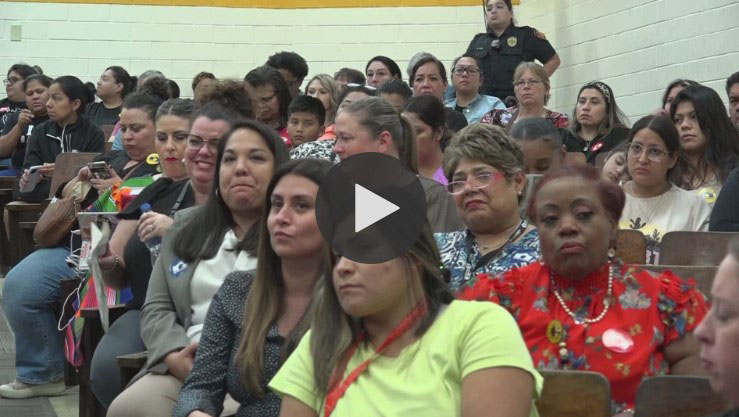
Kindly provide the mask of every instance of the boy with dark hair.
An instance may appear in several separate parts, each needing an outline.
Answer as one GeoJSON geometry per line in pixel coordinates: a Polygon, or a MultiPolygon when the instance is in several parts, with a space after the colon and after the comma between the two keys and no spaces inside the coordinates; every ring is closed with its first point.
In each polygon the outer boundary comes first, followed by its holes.
{"type": "Polygon", "coordinates": [[[381,86],[378,91],[378,96],[393,105],[399,113],[402,112],[409,99],[413,94],[412,90],[403,80],[393,79],[388,81],[381,86]]]}
{"type": "Polygon", "coordinates": [[[281,51],[269,57],[265,65],[272,67],[278,70],[285,80],[288,85],[291,95],[294,98],[300,95],[300,87],[309,70],[306,60],[295,52],[281,51]]]}
{"type": "Polygon", "coordinates": [[[326,113],[322,102],[314,97],[302,95],[294,99],[289,106],[288,111],[288,123],[287,128],[293,148],[303,143],[315,141],[324,134],[325,126],[325,121],[326,113]]]}

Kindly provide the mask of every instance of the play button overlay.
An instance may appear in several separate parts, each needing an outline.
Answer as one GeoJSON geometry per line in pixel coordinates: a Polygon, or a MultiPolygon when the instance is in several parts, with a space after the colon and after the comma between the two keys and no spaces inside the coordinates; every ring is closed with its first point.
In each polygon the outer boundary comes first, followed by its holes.
{"type": "Polygon", "coordinates": [[[317,196],[316,215],[319,228],[324,238],[335,252],[356,262],[371,264],[386,262],[405,254],[413,245],[419,237],[426,221],[426,200],[423,188],[416,175],[407,169],[399,159],[379,153],[367,152],[354,155],[343,160],[331,169],[321,183],[317,196]]]}

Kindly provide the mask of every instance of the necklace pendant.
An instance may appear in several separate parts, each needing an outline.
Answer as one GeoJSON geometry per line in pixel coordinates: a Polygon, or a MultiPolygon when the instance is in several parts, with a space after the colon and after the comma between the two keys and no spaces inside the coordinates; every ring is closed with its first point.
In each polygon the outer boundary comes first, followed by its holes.
{"type": "Polygon", "coordinates": [[[560,342],[559,345],[560,348],[558,352],[560,357],[561,362],[567,362],[569,358],[569,353],[565,342],[560,342]]]}
{"type": "Polygon", "coordinates": [[[558,344],[562,341],[564,333],[564,329],[561,322],[558,320],[552,320],[547,327],[546,332],[547,337],[551,344],[558,344]]]}

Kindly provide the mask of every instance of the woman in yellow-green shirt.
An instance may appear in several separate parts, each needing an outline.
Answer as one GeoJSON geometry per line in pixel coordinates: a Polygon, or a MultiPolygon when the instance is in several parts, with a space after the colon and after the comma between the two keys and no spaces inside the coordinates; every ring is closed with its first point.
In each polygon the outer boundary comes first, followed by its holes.
{"type": "Polygon", "coordinates": [[[439,255],[430,229],[428,225],[412,248],[402,256],[380,264],[361,264],[337,255],[329,256],[311,324],[311,328],[268,386],[283,398],[280,416],[296,417],[377,415],[394,416],[530,417],[538,415],[533,402],[541,392],[542,378],[534,368],[520,332],[513,319],[504,309],[490,303],[454,301],[440,270],[439,255]]]}

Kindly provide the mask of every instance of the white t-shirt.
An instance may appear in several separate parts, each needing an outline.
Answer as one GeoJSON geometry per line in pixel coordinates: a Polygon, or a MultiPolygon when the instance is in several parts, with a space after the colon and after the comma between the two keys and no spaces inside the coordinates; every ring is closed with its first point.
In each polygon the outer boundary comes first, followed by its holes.
{"type": "Polygon", "coordinates": [[[192,314],[191,323],[186,332],[191,341],[199,341],[200,336],[208,308],[213,297],[225,280],[226,275],[234,271],[256,269],[257,259],[244,251],[232,250],[240,241],[231,229],[225,235],[217,254],[211,259],[200,261],[195,270],[190,285],[192,308],[192,314]]]}
{"type": "Polygon", "coordinates": [[[707,203],[695,192],[687,191],[672,185],[670,189],[660,196],[648,198],[639,198],[626,193],[626,203],[619,224],[619,228],[624,229],[640,230],[647,237],[647,264],[657,264],[659,259],[659,245],[665,233],[675,231],[707,231],[711,210],[707,203]]]}

